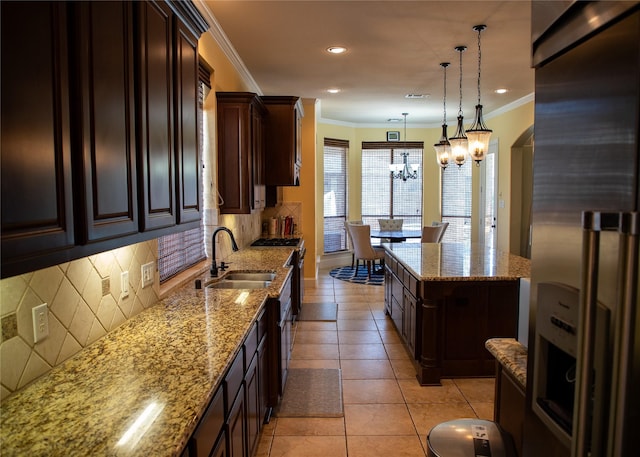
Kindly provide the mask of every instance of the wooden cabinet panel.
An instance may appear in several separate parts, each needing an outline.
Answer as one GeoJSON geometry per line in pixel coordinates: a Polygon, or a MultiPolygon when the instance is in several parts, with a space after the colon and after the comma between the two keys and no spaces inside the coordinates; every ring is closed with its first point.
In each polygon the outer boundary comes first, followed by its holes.
{"type": "Polygon", "coordinates": [[[266,142],[265,157],[270,166],[270,171],[266,178],[266,185],[271,186],[300,186],[300,168],[302,164],[301,143],[301,126],[304,113],[300,97],[284,96],[261,96],[268,112],[266,119],[266,142]]]}
{"type": "Polygon", "coordinates": [[[175,180],[173,86],[173,15],[168,5],[161,3],[141,2],[137,4],[139,15],[137,23],[140,36],[138,43],[139,63],[139,119],[138,146],[140,157],[141,187],[142,229],[147,230],[172,226],[177,222],[174,185],[175,180]]]}
{"type": "Polygon", "coordinates": [[[496,390],[494,410],[494,420],[507,432],[511,434],[516,450],[518,456],[522,455],[522,440],[524,427],[525,407],[525,393],[520,387],[498,364],[498,374],[496,378],[496,390]]]}
{"type": "Polygon", "coordinates": [[[1,125],[2,247],[2,276],[11,275],[19,262],[34,255],[43,255],[72,246],[75,242],[73,218],[70,124],[70,99],[69,95],[67,17],[65,4],[60,2],[1,2],[1,125]]]}
{"type": "Polygon", "coordinates": [[[255,354],[247,369],[245,377],[245,384],[246,388],[245,392],[246,414],[247,425],[246,426],[248,455],[252,455],[257,446],[262,421],[259,414],[260,408],[260,397],[258,363],[258,358],[255,354]]]}
{"type": "Polygon", "coordinates": [[[175,71],[176,79],[175,83],[177,104],[176,109],[176,129],[177,177],[178,223],[201,220],[201,191],[200,182],[201,164],[198,137],[198,65],[197,38],[186,25],[177,20],[176,24],[175,71]]]}
{"type": "Polygon", "coordinates": [[[244,386],[241,386],[240,390],[233,404],[230,408],[227,424],[228,452],[229,457],[248,457],[246,442],[246,415],[245,406],[244,386]]]}
{"type": "Polygon", "coordinates": [[[135,142],[135,133],[133,19],[132,3],[122,2],[79,2],[77,6],[76,35],[74,39],[76,60],[73,73],[78,81],[76,85],[78,93],[73,96],[82,104],[76,123],[78,140],[82,153],[79,176],[82,183],[81,190],[76,186],[76,195],[83,200],[76,211],[76,219],[85,222],[85,228],[76,241],[81,244],[138,232],[135,142]]]}
{"type": "Polygon", "coordinates": [[[194,457],[205,456],[209,455],[220,435],[224,438],[225,415],[223,389],[221,386],[215,394],[210,404],[200,422],[189,443],[189,454],[194,457]]]}

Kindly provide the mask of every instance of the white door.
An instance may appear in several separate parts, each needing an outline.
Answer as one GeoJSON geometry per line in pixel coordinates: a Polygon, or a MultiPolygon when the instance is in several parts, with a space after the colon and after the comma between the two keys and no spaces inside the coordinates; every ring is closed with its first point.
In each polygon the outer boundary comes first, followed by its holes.
{"type": "Polygon", "coordinates": [[[497,246],[497,213],[496,209],[497,193],[497,172],[498,166],[497,161],[498,139],[490,140],[488,153],[481,167],[480,222],[480,228],[479,241],[492,249],[497,246]]]}

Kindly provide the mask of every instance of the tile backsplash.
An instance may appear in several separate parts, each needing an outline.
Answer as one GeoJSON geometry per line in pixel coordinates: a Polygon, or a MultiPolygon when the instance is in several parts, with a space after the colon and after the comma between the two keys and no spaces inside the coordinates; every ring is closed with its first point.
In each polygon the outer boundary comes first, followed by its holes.
{"type": "Polygon", "coordinates": [[[5,398],[11,393],[20,389],[142,311],[158,303],[158,277],[155,264],[157,259],[157,240],[151,240],[25,274],[0,280],[0,316],[2,321],[0,343],[0,398],[5,398]],[[48,306],[49,336],[34,345],[31,309],[45,302],[48,306]],[[154,261],[154,285],[143,288],[141,284],[141,265],[154,261]],[[121,273],[127,271],[129,276],[129,296],[122,297],[121,273]]]}

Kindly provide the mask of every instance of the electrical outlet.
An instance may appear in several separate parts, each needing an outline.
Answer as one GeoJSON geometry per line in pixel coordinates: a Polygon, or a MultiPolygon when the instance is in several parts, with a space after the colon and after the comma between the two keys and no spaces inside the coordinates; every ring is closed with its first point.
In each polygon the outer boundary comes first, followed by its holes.
{"type": "Polygon", "coordinates": [[[49,334],[48,316],[48,312],[47,303],[42,304],[32,308],[32,316],[34,336],[34,344],[46,338],[49,334]]]}
{"type": "Polygon", "coordinates": [[[129,296],[129,272],[124,270],[121,274],[121,298],[125,298],[129,296]]]}
{"type": "Polygon", "coordinates": [[[153,285],[154,279],[154,271],[153,273],[154,266],[154,262],[150,262],[141,266],[141,271],[142,289],[148,286],[153,285]]]}

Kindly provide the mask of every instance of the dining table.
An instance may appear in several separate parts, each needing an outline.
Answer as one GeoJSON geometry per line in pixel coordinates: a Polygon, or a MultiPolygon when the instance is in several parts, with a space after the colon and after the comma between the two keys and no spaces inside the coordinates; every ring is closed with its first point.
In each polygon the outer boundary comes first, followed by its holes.
{"type": "Polygon", "coordinates": [[[388,239],[390,243],[402,242],[408,239],[412,238],[414,239],[422,237],[422,231],[413,229],[403,229],[399,230],[371,230],[370,235],[371,238],[375,238],[388,239]]]}

